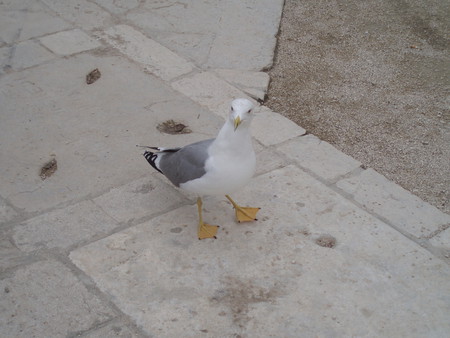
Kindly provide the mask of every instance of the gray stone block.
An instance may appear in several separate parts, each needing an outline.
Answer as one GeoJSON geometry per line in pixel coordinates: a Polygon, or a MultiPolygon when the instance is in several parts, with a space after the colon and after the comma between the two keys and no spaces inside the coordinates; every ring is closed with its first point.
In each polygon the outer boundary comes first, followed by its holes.
{"type": "Polygon", "coordinates": [[[202,72],[176,81],[172,83],[172,87],[190,98],[194,101],[218,115],[224,118],[229,110],[231,101],[237,98],[250,98],[241,91],[215,75],[213,72],[202,72]]]}
{"type": "Polygon", "coordinates": [[[162,45],[147,37],[140,32],[129,26],[125,25],[117,25],[106,30],[104,34],[100,34],[107,42],[119,50],[133,60],[139,62],[148,70],[164,80],[171,80],[177,77],[190,72],[193,70],[193,65],[188,62],[162,45]]]}
{"type": "Polygon", "coordinates": [[[7,222],[11,220],[18,215],[16,211],[10,206],[1,198],[0,199],[0,225],[7,222]]]}
{"type": "Polygon", "coordinates": [[[90,30],[110,25],[112,24],[112,18],[110,14],[99,6],[87,0],[79,0],[75,3],[70,1],[50,0],[42,0],[51,10],[55,12],[63,18],[74,24],[74,26],[81,28],[85,30],[90,30]]]}
{"type": "Polygon", "coordinates": [[[115,321],[105,326],[100,328],[89,332],[84,334],[83,337],[92,338],[115,338],[113,337],[122,338],[137,338],[142,336],[137,335],[124,324],[119,321],[115,321]]]}
{"type": "Polygon", "coordinates": [[[15,227],[13,237],[16,245],[23,251],[31,251],[42,248],[58,248],[65,249],[77,243],[91,239],[96,236],[104,235],[114,229],[118,224],[90,201],[83,201],[83,202],[61,209],[49,212],[31,219],[15,227]]]}
{"type": "Polygon", "coordinates": [[[150,174],[155,170],[149,166],[149,173],[148,177],[142,178],[126,185],[114,188],[107,193],[95,199],[94,202],[115,219],[121,222],[127,222],[139,219],[143,217],[169,210],[181,204],[185,199],[170,186],[170,181],[166,184],[156,177],[156,174],[150,174]]]}
{"type": "Polygon", "coordinates": [[[240,204],[262,207],[256,223],[236,224],[233,218],[233,210],[227,201],[204,200],[205,222],[221,225],[217,240],[197,240],[196,235],[196,205],[183,207],[74,251],[70,255],[71,260],[91,277],[102,291],[112,295],[115,304],[149,334],[162,337],[195,336],[206,332],[212,336],[252,335],[257,336],[295,336],[299,331],[306,335],[341,336],[439,336],[450,329],[448,320],[449,302],[446,296],[450,291],[450,270],[447,265],[387,225],[368,214],[297,168],[290,166],[258,177],[234,199],[240,204]]]}
{"type": "Polygon", "coordinates": [[[156,78],[143,72],[135,65],[120,57],[103,57],[81,54],[74,57],[63,59],[19,73],[6,74],[0,78],[2,109],[9,112],[2,117],[0,140],[4,154],[8,154],[7,160],[0,162],[1,173],[0,188],[3,197],[7,198],[12,205],[30,212],[46,209],[71,200],[80,199],[90,194],[94,195],[143,176],[149,169],[136,144],[164,145],[169,146],[187,144],[216,133],[215,127],[220,124],[216,118],[188,99],[181,96],[156,78]],[[175,135],[163,134],[156,129],[157,124],[168,119],[182,117],[194,133],[175,135]],[[52,158],[57,158],[58,169],[52,176],[43,181],[39,176],[41,167],[52,158]],[[98,67],[102,75],[98,81],[91,85],[85,83],[86,74],[98,67]]]}
{"type": "Polygon", "coordinates": [[[9,47],[4,47],[10,49],[7,53],[9,56],[7,63],[3,66],[9,66],[15,70],[19,70],[30,67],[38,65],[55,58],[55,56],[36,42],[32,40],[28,40],[9,47]]]}
{"type": "Polygon", "coordinates": [[[64,337],[77,332],[86,330],[94,325],[111,319],[115,314],[95,296],[89,292],[83,284],[72,274],[70,270],[60,263],[55,261],[44,261],[21,267],[0,281],[0,288],[2,295],[0,299],[0,325],[2,329],[2,334],[6,337],[64,337]]]}
{"type": "Polygon", "coordinates": [[[368,169],[356,176],[338,181],[337,186],[353,196],[354,199],[369,210],[382,216],[398,228],[411,234],[418,238],[423,237],[427,237],[441,226],[450,222],[450,215],[445,214],[434,207],[418,198],[399,186],[388,180],[383,176],[372,169],[368,169]]]}
{"type": "Polygon", "coordinates": [[[101,45],[98,41],[90,37],[82,31],[78,29],[73,30],[60,32],[40,38],[41,43],[46,47],[56,54],[65,56],[86,51],[100,47],[101,45]]]}
{"type": "Polygon", "coordinates": [[[282,152],[295,161],[302,167],[331,182],[335,180],[339,177],[348,173],[359,167],[362,164],[349,156],[341,152],[328,143],[323,141],[312,135],[306,135],[290,141],[278,147],[278,150],[282,152]]]}
{"type": "Polygon", "coordinates": [[[277,113],[272,112],[271,110],[265,107],[261,107],[260,111],[255,113],[255,117],[252,123],[252,135],[265,146],[270,146],[275,145],[305,134],[305,130],[290,120],[277,113]]]}

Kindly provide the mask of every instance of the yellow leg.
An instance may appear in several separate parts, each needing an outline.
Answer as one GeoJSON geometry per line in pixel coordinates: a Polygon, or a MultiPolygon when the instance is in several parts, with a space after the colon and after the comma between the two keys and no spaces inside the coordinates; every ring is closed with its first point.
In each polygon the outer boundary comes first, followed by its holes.
{"type": "Polygon", "coordinates": [[[216,238],[216,234],[219,227],[219,226],[214,225],[210,225],[203,222],[202,213],[202,201],[200,197],[197,200],[198,212],[199,216],[198,233],[198,237],[199,239],[212,238],[216,238]]]}
{"type": "Polygon", "coordinates": [[[229,195],[225,195],[226,198],[230,201],[233,206],[235,210],[237,222],[246,222],[253,221],[257,220],[256,217],[257,212],[261,209],[260,208],[244,207],[239,206],[238,204],[233,201],[229,195]]]}

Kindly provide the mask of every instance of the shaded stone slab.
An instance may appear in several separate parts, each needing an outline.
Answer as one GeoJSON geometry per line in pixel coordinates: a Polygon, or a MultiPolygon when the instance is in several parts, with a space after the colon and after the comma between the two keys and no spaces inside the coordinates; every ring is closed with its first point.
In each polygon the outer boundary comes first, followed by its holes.
{"type": "Polygon", "coordinates": [[[72,26],[60,18],[45,11],[44,7],[38,3],[31,4],[29,1],[22,9],[3,10],[0,7],[0,41],[2,40],[8,43],[18,42],[56,32],[62,30],[68,29],[72,26]],[[41,7],[39,8],[31,8],[29,7],[41,7]]]}
{"type": "Polygon", "coordinates": [[[0,99],[3,109],[9,113],[0,115],[0,157],[6,159],[0,162],[0,189],[3,195],[11,204],[28,212],[38,211],[56,206],[61,203],[106,191],[114,186],[121,185],[143,176],[149,170],[149,166],[141,156],[142,149],[136,148],[136,144],[163,146],[182,145],[210,137],[216,133],[222,122],[204,109],[165,85],[160,79],[142,72],[140,68],[121,57],[115,57],[80,54],[66,59],[62,59],[18,73],[5,74],[0,80],[0,99]],[[157,130],[157,125],[165,120],[174,118],[183,121],[193,132],[188,134],[172,135],[162,133],[157,130]],[[52,176],[43,181],[39,175],[42,166],[52,158],[56,159],[58,168],[52,176]],[[86,85],[86,74],[97,67],[103,75],[94,84],[86,85]]]}
{"type": "Polygon", "coordinates": [[[338,181],[337,186],[353,196],[356,201],[360,203],[366,208],[386,218],[394,225],[418,238],[423,237],[427,237],[441,226],[450,223],[450,216],[442,212],[435,207],[425,202],[399,186],[390,181],[383,176],[372,169],[367,169],[356,176],[338,181]]]}
{"type": "Polygon", "coordinates": [[[56,54],[67,56],[73,54],[86,51],[100,47],[101,45],[99,42],[89,36],[78,28],[73,30],[65,31],[60,32],[40,38],[41,43],[49,49],[56,54]]]}
{"type": "Polygon", "coordinates": [[[87,330],[94,325],[111,319],[114,315],[112,311],[101,303],[99,299],[89,292],[83,284],[61,263],[54,261],[43,261],[18,268],[11,274],[0,280],[0,290],[2,295],[0,299],[0,325],[2,329],[2,334],[6,337],[64,337],[79,331],[87,330]]]}
{"type": "Polygon", "coordinates": [[[285,144],[281,145],[278,149],[289,157],[297,162],[300,166],[329,181],[333,181],[339,177],[348,173],[359,167],[361,164],[360,162],[334,148],[331,144],[327,143],[312,135],[306,135],[290,141],[285,144]]]}
{"type": "Polygon", "coordinates": [[[24,251],[31,251],[42,248],[58,248],[65,249],[79,242],[88,240],[96,236],[105,235],[119,225],[102,210],[90,201],[84,201],[77,204],[61,209],[56,210],[31,219],[22,224],[18,225],[14,228],[14,233],[13,238],[17,246],[24,251]]]}
{"type": "Polygon", "coordinates": [[[148,70],[164,80],[171,80],[177,77],[190,72],[193,70],[193,65],[188,62],[162,45],[147,37],[140,32],[129,26],[125,25],[117,25],[106,30],[104,34],[100,34],[107,42],[132,59],[144,65],[148,70]]]}
{"type": "Polygon", "coordinates": [[[85,30],[90,30],[113,24],[112,23],[112,18],[110,14],[99,6],[98,5],[87,0],[79,0],[75,3],[70,1],[50,0],[42,0],[51,10],[55,12],[63,18],[74,24],[77,27],[83,28],[85,30]]]}
{"type": "Polygon", "coordinates": [[[13,268],[22,264],[32,261],[32,258],[28,257],[13,244],[13,241],[8,238],[3,231],[0,235],[0,274],[8,269],[13,268]]]}
{"type": "MultiPolygon", "coordinates": [[[[150,174],[154,170],[149,165],[149,176],[132,182],[126,185],[115,188],[103,195],[93,201],[106,212],[120,222],[127,222],[167,210],[169,210],[182,203],[185,199],[172,188],[169,184],[164,183],[153,175],[150,174]]],[[[161,174],[161,179],[164,177],[161,174]]]]}
{"type": "Polygon", "coordinates": [[[269,146],[278,144],[298,136],[304,135],[307,132],[302,128],[290,120],[277,113],[272,112],[271,110],[265,107],[261,107],[260,111],[255,114],[254,120],[252,123],[252,135],[265,146],[269,146]]]}
{"type": "Polygon", "coordinates": [[[126,325],[119,321],[115,321],[105,326],[100,328],[89,332],[84,334],[83,337],[92,338],[115,338],[113,337],[122,338],[137,338],[142,336],[136,334],[129,328],[126,325]]]}
{"type": "Polygon", "coordinates": [[[18,215],[16,211],[10,206],[1,198],[0,199],[0,225],[7,222],[11,220],[18,215]]]}
{"type": "Polygon", "coordinates": [[[258,177],[245,189],[234,197],[239,204],[263,207],[256,223],[236,224],[230,204],[222,199],[211,198],[204,201],[204,218],[208,223],[221,225],[217,240],[197,240],[196,235],[196,205],[183,207],[74,251],[69,255],[72,261],[94,279],[99,288],[112,296],[116,305],[149,334],[161,337],[196,336],[206,333],[212,336],[297,336],[299,331],[306,336],[441,336],[450,329],[447,315],[450,310],[450,267],[382,222],[368,214],[293,165],[258,177]]]}
{"type": "Polygon", "coordinates": [[[215,69],[214,72],[222,78],[233,85],[240,89],[253,98],[256,99],[264,100],[265,96],[267,92],[270,79],[269,74],[262,72],[240,70],[228,69],[215,69]]]}
{"type": "Polygon", "coordinates": [[[172,87],[190,98],[194,101],[210,110],[212,112],[220,116],[225,117],[228,111],[232,100],[238,98],[250,98],[241,91],[220,78],[211,72],[202,72],[176,81],[172,83],[172,87]]]}
{"type": "Polygon", "coordinates": [[[32,40],[28,40],[9,47],[4,47],[9,49],[7,54],[9,55],[7,62],[3,65],[10,67],[15,70],[19,70],[30,67],[38,65],[55,58],[55,55],[54,55],[36,42],[32,40]]]}
{"type": "Polygon", "coordinates": [[[218,24],[216,30],[216,36],[210,48],[206,65],[211,68],[226,68],[255,70],[257,71],[265,69],[271,66],[273,61],[273,55],[276,44],[276,36],[278,32],[284,1],[280,0],[262,0],[251,3],[247,3],[237,0],[222,2],[221,11],[221,19],[218,24]],[[242,33],[236,38],[237,29],[242,33]],[[253,15],[257,11],[258,15],[253,15]]]}

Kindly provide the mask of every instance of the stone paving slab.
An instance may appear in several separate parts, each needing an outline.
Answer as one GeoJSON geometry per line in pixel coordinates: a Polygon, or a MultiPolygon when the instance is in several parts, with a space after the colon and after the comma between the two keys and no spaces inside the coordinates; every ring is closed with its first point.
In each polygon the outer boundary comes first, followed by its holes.
{"type": "Polygon", "coordinates": [[[172,87],[176,90],[189,97],[194,101],[198,103],[212,112],[220,114],[224,112],[228,111],[230,102],[236,98],[250,98],[241,91],[220,78],[211,72],[201,72],[181,79],[176,81],[172,82],[172,87]]]}
{"type": "Polygon", "coordinates": [[[215,136],[228,112],[230,100],[239,97],[263,98],[268,85],[268,76],[259,71],[271,64],[283,1],[99,0],[40,0],[5,0],[0,3],[0,205],[0,335],[11,337],[129,337],[218,336],[222,337],[283,336],[377,336],[444,337],[450,330],[450,285],[448,216],[429,208],[371,170],[363,170],[358,162],[267,108],[256,108],[253,129],[258,166],[257,173],[250,185],[232,197],[240,204],[262,207],[256,223],[236,224],[231,204],[223,197],[204,198],[204,220],[220,226],[217,240],[197,240],[195,197],[176,189],[162,176],[152,170],[134,145],[179,146],[215,136]],[[162,131],[165,122],[171,119],[186,126],[186,133],[172,135],[162,131]],[[43,181],[39,176],[41,166],[53,158],[59,163],[55,173],[43,181]],[[86,85],[86,74],[98,67],[102,76],[92,85],[86,85]]]}
{"type": "Polygon", "coordinates": [[[136,144],[157,145],[178,146],[215,135],[221,120],[172,90],[158,79],[144,73],[135,65],[119,57],[108,57],[83,54],[69,59],[62,59],[20,73],[8,74],[0,79],[2,108],[10,113],[0,116],[3,131],[0,135],[1,155],[9,160],[0,162],[0,185],[2,196],[19,208],[32,212],[55,206],[62,202],[86,196],[138,178],[147,173],[149,168],[143,162],[136,144]],[[168,119],[177,119],[185,122],[193,132],[174,136],[156,131],[156,125],[168,119]],[[44,181],[39,177],[40,167],[53,157],[58,161],[58,169],[53,176],[44,181]],[[91,86],[85,83],[85,74],[98,67],[103,76],[91,86]],[[64,70],[64,77],[59,74],[54,69],[64,70]],[[13,143],[7,141],[13,137],[18,139],[13,143]],[[34,105],[29,105],[27,100],[31,100],[34,105]],[[24,127],[17,131],[19,125],[24,127]]]}
{"type": "Polygon", "coordinates": [[[177,193],[170,184],[163,182],[155,176],[161,174],[155,174],[132,182],[120,187],[113,188],[107,193],[93,200],[94,202],[115,219],[120,222],[126,223],[154,214],[158,214],[166,210],[170,210],[186,201],[181,194],[177,193]]]}
{"type": "Polygon", "coordinates": [[[115,338],[113,337],[122,338],[137,338],[142,336],[136,334],[124,324],[120,322],[114,322],[98,329],[88,332],[82,335],[82,337],[93,338],[115,338]]]}
{"type": "Polygon", "coordinates": [[[14,229],[13,237],[15,245],[24,252],[30,252],[42,248],[55,248],[66,249],[80,242],[90,240],[97,235],[106,235],[119,225],[108,215],[100,208],[90,201],[83,201],[79,203],[63,209],[59,209],[36,217],[16,226],[14,229]]]}
{"type": "Polygon", "coordinates": [[[194,66],[171,51],[153,40],[148,38],[138,31],[127,25],[117,25],[105,31],[105,34],[101,35],[107,42],[127,55],[132,59],[144,65],[146,69],[153,73],[157,76],[164,80],[171,80],[184,74],[191,72],[194,66]]]}
{"type": "Polygon", "coordinates": [[[200,241],[196,239],[196,206],[186,206],[76,250],[69,255],[74,263],[92,277],[102,291],[112,295],[117,306],[149,334],[161,337],[196,336],[204,332],[214,336],[294,336],[299,332],[324,336],[404,336],[412,333],[437,337],[450,329],[446,314],[449,310],[450,270],[448,266],[382,222],[372,217],[294,166],[289,166],[257,177],[244,193],[234,197],[242,203],[261,206],[260,221],[253,224],[235,224],[230,203],[209,198],[205,203],[205,220],[212,224],[221,224],[217,240],[200,241]],[[326,238],[335,239],[334,248],[320,246],[326,238]],[[429,281],[430,274],[436,277],[429,281]]]}
{"type": "Polygon", "coordinates": [[[158,2],[146,0],[139,6],[126,13],[126,18],[154,39],[189,60],[193,60],[196,65],[204,69],[213,68],[244,69],[258,71],[271,65],[276,42],[276,38],[283,5],[283,0],[264,0],[243,2],[238,0],[226,1],[193,1],[187,0],[158,2]],[[236,39],[236,30],[242,27],[246,27],[241,32],[236,39]]]}
{"type": "Polygon", "coordinates": [[[37,65],[46,62],[55,58],[55,55],[50,52],[39,44],[38,42],[32,40],[28,40],[18,44],[13,47],[3,47],[6,51],[6,60],[2,61],[3,67],[11,68],[14,70],[19,70],[37,65]]]}
{"type": "Polygon", "coordinates": [[[372,169],[362,171],[359,175],[338,181],[337,186],[353,196],[355,200],[366,208],[384,217],[397,227],[413,235],[418,238],[428,237],[442,226],[450,223],[450,216],[442,212],[433,206],[421,200],[404,189],[388,180],[383,176],[372,169]]]}
{"type": "Polygon", "coordinates": [[[67,336],[73,333],[86,330],[96,324],[110,320],[115,314],[96,297],[88,291],[81,281],[72,274],[70,270],[60,263],[55,261],[41,261],[30,265],[24,266],[16,270],[7,277],[0,280],[0,289],[2,293],[0,304],[0,325],[2,329],[1,335],[5,337],[58,337],[67,336]]]}
{"type": "Polygon", "coordinates": [[[339,151],[327,142],[322,141],[313,135],[306,135],[290,141],[280,146],[278,149],[290,158],[294,160],[302,167],[331,182],[335,180],[340,176],[347,174],[359,167],[362,163],[339,151]]]}
{"type": "Polygon", "coordinates": [[[271,146],[282,143],[293,138],[304,135],[306,131],[288,119],[281,115],[273,112],[263,106],[257,113],[253,123],[254,129],[252,136],[265,146],[271,146]]]}
{"type": "Polygon", "coordinates": [[[92,38],[82,31],[78,29],[73,30],[65,31],[60,32],[40,38],[41,43],[46,47],[56,54],[62,55],[64,56],[82,52],[100,47],[101,45],[99,42],[92,38]]]}
{"type": "Polygon", "coordinates": [[[268,74],[263,72],[247,71],[243,70],[225,69],[214,69],[214,72],[224,79],[228,82],[240,89],[250,96],[255,99],[264,100],[266,94],[268,89],[270,78],[268,74]]]}
{"type": "Polygon", "coordinates": [[[93,2],[86,0],[77,0],[76,2],[64,0],[42,0],[43,3],[55,13],[75,26],[87,30],[91,30],[110,25],[113,23],[113,19],[109,13],[93,2]]]}

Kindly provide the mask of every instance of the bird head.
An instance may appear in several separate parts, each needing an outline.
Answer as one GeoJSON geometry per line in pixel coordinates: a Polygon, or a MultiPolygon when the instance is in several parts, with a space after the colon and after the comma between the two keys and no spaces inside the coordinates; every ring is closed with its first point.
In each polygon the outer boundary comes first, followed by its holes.
{"type": "Polygon", "coordinates": [[[240,125],[248,127],[253,117],[253,110],[255,106],[250,100],[241,98],[242,99],[236,99],[232,101],[230,111],[229,117],[234,127],[235,132],[240,125]]]}

